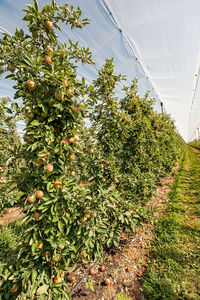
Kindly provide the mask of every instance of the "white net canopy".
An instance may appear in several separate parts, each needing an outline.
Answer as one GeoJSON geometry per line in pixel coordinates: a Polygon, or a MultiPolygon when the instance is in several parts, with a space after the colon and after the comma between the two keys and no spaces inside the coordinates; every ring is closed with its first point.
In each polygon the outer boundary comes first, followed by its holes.
{"type": "MultiPolygon", "coordinates": [[[[200,0],[194,0],[105,0],[68,0],[64,1],[58,0],[57,4],[62,5],[66,2],[75,6],[80,6],[83,12],[83,16],[89,18],[90,22],[83,30],[76,29],[72,31],[65,26],[63,32],[59,35],[60,41],[68,43],[68,39],[79,42],[80,46],[90,47],[98,70],[107,58],[114,58],[116,73],[126,74],[128,83],[136,76],[139,81],[139,92],[142,96],[149,89],[150,95],[156,99],[155,110],[160,111],[162,102],[167,113],[171,114],[176,123],[177,128],[186,141],[196,138],[197,129],[200,125],[200,84],[199,80],[200,58],[200,37],[199,33],[200,23],[199,13],[200,9],[200,0]]],[[[32,1],[20,0],[2,0],[0,4],[0,30],[4,32],[13,33],[16,27],[25,29],[25,23],[21,20],[24,14],[23,10],[28,2],[32,5],[32,1]]],[[[97,76],[96,68],[85,66],[80,66],[79,75],[84,76],[89,83],[97,76]]],[[[8,80],[0,80],[0,87],[1,96],[13,96],[12,83],[8,80]]],[[[51,1],[45,0],[39,0],[40,7],[51,1]]],[[[19,124],[19,129],[22,130],[24,124],[19,124]]]]}

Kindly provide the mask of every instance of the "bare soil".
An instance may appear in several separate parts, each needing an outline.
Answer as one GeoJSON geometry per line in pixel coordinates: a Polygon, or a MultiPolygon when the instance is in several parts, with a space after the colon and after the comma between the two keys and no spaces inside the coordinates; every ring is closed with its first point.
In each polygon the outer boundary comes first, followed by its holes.
{"type": "Polygon", "coordinates": [[[15,221],[23,218],[24,216],[24,214],[22,212],[23,209],[21,207],[17,206],[13,207],[6,209],[3,215],[1,216],[0,217],[0,226],[5,226],[9,224],[14,222],[15,221]]]}

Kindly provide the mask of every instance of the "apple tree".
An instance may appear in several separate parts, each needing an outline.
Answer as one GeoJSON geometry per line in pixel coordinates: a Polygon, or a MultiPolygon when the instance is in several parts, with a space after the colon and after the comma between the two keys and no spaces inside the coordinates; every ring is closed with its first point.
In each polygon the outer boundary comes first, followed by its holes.
{"type": "Polygon", "coordinates": [[[16,184],[15,186],[14,177],[15,173],[19,170],[19,166],[24,163],[21,159],[16,159],[16,153],[18,148],[20,147],[21,143],[19,136],[16,129],[16,120],[13,118],[9,118],[7,113],[11,113],[11,110],[7,106],[11,100],[8,98],[1,98],[0,101],[0,161],[0,211],[13,205],[18,202],[16,184]]]}
{"type": "Polygon", "coordinates": [[[81,9],[66,5],[58,6],[54,0],[39,10],[38,3],[34,0],[34,5],[28,4],[25,13],[24,21],[28,22],[27,28],[29,32],[25,32],[21,29],[16,29],[14,35],[5,34],[0,41],[1,46],[0,53],[0,73],[9,72],[6,77],[14,81],[15,99],[21,98],[22,102],[15,115],[23,115],[26,119],[26,125],[23,144],[21,148],[21,156],[25,160],[25,164],[15,176],[21,200],[25,202],[24,211],[26,215],[25,222],[28,230],[24,234],[23,241],[16,249],[17,257],[8,255],[8,260],[3,274],[4,299],[11,299],[12,294],[21,296],[26,295],[27,299],[34,297],[38,299],[55,299],[64,299],[68,298],[66,268],[72,262],[76,261],[85,256],[83,238],[83,220],[87,204],[87,197],[90,192],[87,188],[79,184],[80,178],[76,175],[76,157],[80,155],[79,140],[79,129],[82,125],[85,107],[81,102],[81,98],[86,92],[85,80],[77,80],[76,66],[75,62],[79,61],[83,63],[93,64],[89,49],[79,47],[70,41],[66,44],[59,43],[56,31],[61,30],[59,23],[63,23],[80,29],[88,23],[87,19],[81,19],[81,9]]]}

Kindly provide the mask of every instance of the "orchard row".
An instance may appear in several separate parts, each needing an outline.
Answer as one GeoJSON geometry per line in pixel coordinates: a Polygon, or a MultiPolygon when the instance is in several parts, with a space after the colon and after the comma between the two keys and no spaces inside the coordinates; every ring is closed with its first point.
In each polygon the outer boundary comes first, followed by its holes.
{"type": "Polygon", "coordinates": [[[77,28],[81,28],[88,23],[88,19],[81,19],[81,10],[66,5],[58,6],[55,1],[39,10],[36,0],[33,5],[27,5],[24,20],[28,22],[29,34],[17,29],[13,36],[5,34],[1,41],[0,58],[0,67],[2,72],[9,70],[10,74],[6,77],[15,81],[15,98],[22,98],[22,106],[12,105],[18,118],[26,119],[24,143],[16,148],[16,158],[26,161],[12,178],[17,185],[19,201],[23,202],[26,216],[24,220],[26,229],[23,240],[16,249],[16,255],[9,256],[1,271],[3,280],[2,287],[5,299],[10,297],[25,296],[27,300],[34,297],[44,299],[64,299],[68,297],[68,277],[67,268],[81,262],[85,263],[102,256],[104,249],[117,246],[125,231],[134,231],[138,222],[142,216],[142,206],[151,196],[160,177],[170,173],[180,154],[183,143],[169,116],[156,113],[153,109],[153,100],[148,98],[148,92],[143,98],[138,95],[136,79],[130,85],[123,88],[124,97],[118,100],[115,89],[124,78],[114,73],[113,59],[107,59],[92,84],[87,87],[84,77],[81,82],[77,77],[75,61],[93,64],[89,49],[81,48],[69,41],[68,45],[59,43],[56,33],[60,28],[58,23],[62,22],[77,28]],[[86,116],[90,121],[90,126],[85,126],[86,116]]]}

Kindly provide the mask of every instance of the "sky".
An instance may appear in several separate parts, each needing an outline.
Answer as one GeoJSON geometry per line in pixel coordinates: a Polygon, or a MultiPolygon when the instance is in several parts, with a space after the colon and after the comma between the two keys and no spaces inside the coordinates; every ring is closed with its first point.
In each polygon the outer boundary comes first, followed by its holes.
{"type": "MultiPolygon", "coordinates": [[[[194,0],[125,0],[69,0],[68,3],[75,6],[80,5],[84,17],[88,17],[90,22],[83,30],[72,30],[66,26],[61,26],[63,30],[59,37],[59,41],[68,43],[69,38],[73,41],[79,41],[80,46],[89,47],[93,54],[93,58],[98,70],[104,63],[106,58],[114,58],[115,71],[127,76],[128,84],[136,76],[139,81],[139,92],[141,96],[149,89],[150,95],[156,99],[155,110],[160,111],[160,104],[162,100],[166,112],[170,114],[174,120],[178,130],[186,141],[190,139],[200,124],[200,86],[199,82],[200,50],[200,38],[199,34],[200,22],[199,14],[200,8],[200,0],[194,0]]],[[[21,20],[25,12],[22,12],[28,2],[32,5],[32,1],[20,0],[0,0],[0,30],[13,34],[16,27],[25,29],[25,22],[21,20]]],[[[14,91],[12,87],[13,82],[3,78],[0,82],[0,96],[13,97],[14,91]]],[[[79,66],[78,73],[80,77],[84,76],[90,84],[97,75],[96,68],[79,66]]],[[[47,0],[38,0],[40,8],[50,1],[47,0]]],[[[18,124],[19,131],[23,130],[24,124],[18,124]]],[[[58,4],[62,5],[66,1],[58,0],[58,4]]],[[[117,91],[119,97],[121,92],[117,91]]]]}

